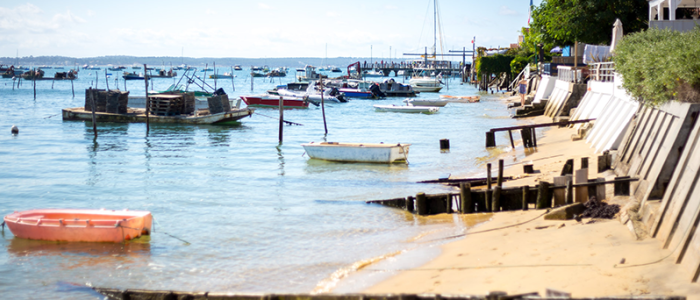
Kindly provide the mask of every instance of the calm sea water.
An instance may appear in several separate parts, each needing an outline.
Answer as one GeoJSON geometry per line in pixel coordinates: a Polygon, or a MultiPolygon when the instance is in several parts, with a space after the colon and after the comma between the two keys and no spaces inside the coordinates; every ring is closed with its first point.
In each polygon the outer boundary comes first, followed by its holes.
{"type": "MultiPolygon", "coordinates": [[[[450,104],[434,115],[374,112],[372,104],[401,104],[401,97],[382,100],[358,100],[325,106],[329,133],[325,137],[321,108],[286,110],[284,118],[304,126],[284,126],[284,143],[278,144],[278,121],[261,115],[278,116],[276,109],[257,109],[258,115],[243,119],[238,125],[216,126],[152,125],[148,136],[144,124],[98,124],[99,137],[94,142],[91,122],[62,121],[61,108],[84,106],[84,89],[95,85],[95,71],[82,70],[74,83],[75,97],[71,96],[71,81],[37,81],[35,101],[30,80],[13,90],[11,78],[0,80],[0,215],[35,208],[92,208],[150,210],[156,219],[155,234],[123,244],[45,242],[17,239],[6,228],[0,240],[0,293],[5,298],[99,299],[86,286],[229,292],[294,292],[327,291],[359,265],[417,247],[416,237],[431,233],[449,234],[465,230],[462,219],[450,217],[419,217],[394,209],[364,204],[366,200],[402,197],[420,192],[444,192],[444,186],[415,183],[420,180],[433,179],[443,174],[466,175],[479,171],[483,160],[493,154],[484,150],[484,133],[488,128],[515,125],[499,98],[486,94],[478,104],[450,104]],[[411,143],[409,165],[351,164],[309,160],[300,143],[324,141],[411,143]],[[439,139],[450,138],[451,152],[440,153],[439,139]],[[10,135],[11,125],[19,126],[20,135],[10,135]]],[[[238,71],[233,92],[230,78],[216,82],[233,97],[260,92],[293,80],[293,71],[285,78],[256,78],[253,93],[247,71],[238,71]]],[[[474,87],[452,79],[441,94],[476,95],[474,87]]],[[[127,88],[134,95],[144,95],[144,81],[128,81],[127,88]]],[[[154,90],[167,89],[173,79],[153,79],[154,90]]],[[[124,89],[124,81],[111,76],[108,84],[124,89]]],[[[98,72],[98,88],[105,88],[104,70],[98,72]]],[[[438,98],[436,93],[424,93],[419,98],[438,98]]]]}

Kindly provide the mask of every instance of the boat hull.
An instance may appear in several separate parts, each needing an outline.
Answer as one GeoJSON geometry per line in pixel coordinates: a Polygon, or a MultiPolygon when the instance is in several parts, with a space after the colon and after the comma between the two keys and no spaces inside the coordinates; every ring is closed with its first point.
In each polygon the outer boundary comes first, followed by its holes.
{"type": "MultiPolygon", "coordinates": [[[[241,98],[248,106],[267,107],[279,107],[279,97],[253,96],[241,96],[241,98]]],[[[284,98],[283,105],[284,108],[308,108],[308,101],[304,101],[303,99],[292,99],[284,98]]]]}
{"type": "Polygon", "coordinates": [[[344,88],[340,88],[339,91],[340,92],[344,93],[346,97],[353,98],[373,98],[373,96],[371,92],[364,91],[360,91],[355,89],[344,88]]]}
{"type": "Polygon", "coordinates": [[[440,107],[444,107],[450,101],[444,100],[430,100],[412,99],[411,99],[403,101],[406,103],[413,106],[421,106],[440,107]]]}
{"type": "Polygon", "coordinates": [[[458,96],[444,95],[440,95],[440,99],[443,100],[450,102],[457,103],[475,103],[480,101],[480,96],[458,96]]]}
{"type": "Polygon", "coordinates": [[[302,145],[310,158],[332,161],[343,162],[383,163],[407,163],[407,158],[409,150],[410,144],[378,144],[374,143],[370,144],[329,142],[315,143],[307,143],[302,145]]]}
{"type": "MultiPolygon", "coordinates": [[[[149,115],[148,120],[151,123],[197,124],[213,124],[233,122],[253,114],[254,109],[246,108],[242,109],[235,109],[228,112],[224,112],[215,114],[210,114],[183,116],[169,116],[149,115]]],[[[133,123],[145,123],[147,119],[145,113],[145,109],[128,108],[126,114],[120,114],[101,112],[95,112],[96,122],[102,122],[133,123]]],[[[68,108],[62,110],[63,120],[84,121],[92,121],[92,112],[84,110],[81,106],[77,108],[68,108]]]]}
{"type": "Polygon", "coordinates": [[[128,211],[72,209],[39,209],[19,212],[15,212],[4,217],[5,222],[10,230],[16,237],[36,240],[82,242],[122,242],[145,235],[150,234],[152,223],[152,217],[149,211],[128,211]]]}

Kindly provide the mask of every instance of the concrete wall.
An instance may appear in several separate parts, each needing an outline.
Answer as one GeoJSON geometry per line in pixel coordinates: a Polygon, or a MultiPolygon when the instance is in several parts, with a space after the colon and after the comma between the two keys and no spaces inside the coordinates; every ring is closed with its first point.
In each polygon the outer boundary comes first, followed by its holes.
{"type": "Polygon", "coordinates": [[[556,77],[552,77],[548,75],[542,75],[540,83],[532,103],[536,104],[540,103],[542,99],[549,99],[553,92],[556,80],[556,77]]]}

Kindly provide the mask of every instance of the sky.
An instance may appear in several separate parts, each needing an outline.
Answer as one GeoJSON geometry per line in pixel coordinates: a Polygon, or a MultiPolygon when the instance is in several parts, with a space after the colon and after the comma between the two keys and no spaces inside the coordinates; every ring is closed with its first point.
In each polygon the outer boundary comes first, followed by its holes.
{"type": "MultiPolygon", "coordinates": [[[[2,0],[0,4],[0,57],[54,56],[87,57],[118,55],[140,56],[231,57],[258,58],[289,57],[367,57],[411,59],[403,53],[417,53],[433,46],[433,0],[348,0],[344,1],[330,0],[247,0],[131,1],[35,1],[21,2],[2,0]]],[[[476,37],[476,45],[492,48],[516,43],[522,27],[527,27],[529,0],[437,0],[438,12],[438,53],[472,47],[471,41],[476,37]]],[[[538,6],[542,0],[537,0],[533,4],[538,6]]]]}

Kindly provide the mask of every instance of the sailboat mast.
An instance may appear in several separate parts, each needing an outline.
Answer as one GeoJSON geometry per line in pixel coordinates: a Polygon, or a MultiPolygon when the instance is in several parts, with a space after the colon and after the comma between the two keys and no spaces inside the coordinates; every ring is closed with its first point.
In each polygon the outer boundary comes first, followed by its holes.
{"type": "Polygon", "coordinates": [[[436,1],[438,0],[434,0],[434,36],[433,55],[436,59],[436,30],[437,26],[436,25],[437,16],[436,1]]]}

